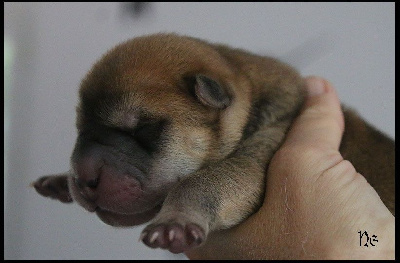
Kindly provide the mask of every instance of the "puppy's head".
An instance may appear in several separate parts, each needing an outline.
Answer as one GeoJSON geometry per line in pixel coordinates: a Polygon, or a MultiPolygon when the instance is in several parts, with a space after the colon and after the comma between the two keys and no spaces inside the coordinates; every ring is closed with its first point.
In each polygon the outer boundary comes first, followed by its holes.
{"type": "Polygon", "coordinates": [[[75,175],[69,179],[69,188],[74,199],[89,211],[95,211],[104,222],[117,226],[135,225],[148,221],[157,213],[167,193],[176,182],[206,164],[220,159],[229,154],[241,138],[250,105],[249,84],[236,73],[234,69],[211,45],[191,38],[165,34],[137,38],[124,43],[109,51],[92,69],[81,83],[80,102],[77,108],[77,120],[78,138],[71,158],[72,168],[75,175]]]}

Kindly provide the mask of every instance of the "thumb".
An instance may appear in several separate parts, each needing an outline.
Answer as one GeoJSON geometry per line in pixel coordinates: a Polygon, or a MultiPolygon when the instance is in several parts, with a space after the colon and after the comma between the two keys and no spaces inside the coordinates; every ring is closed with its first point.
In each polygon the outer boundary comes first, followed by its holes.
{"type": "Polygon", "coordinates": [[[306,84],[308,95],[301,113],[292,126],[287,136],[286,143],[290,145],[294,143],[298,146],[313,146],[323,150],[333,150],[337,151],[339,148],[344,129],[344,119],[337,93],[329,82],[319,77],[308,77],[306,80],[306,84]]]}

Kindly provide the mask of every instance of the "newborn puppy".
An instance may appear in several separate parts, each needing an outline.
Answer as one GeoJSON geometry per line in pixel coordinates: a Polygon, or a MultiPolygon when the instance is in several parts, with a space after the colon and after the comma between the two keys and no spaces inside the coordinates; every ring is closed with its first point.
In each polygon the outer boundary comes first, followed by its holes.
{"type": "MultiPolygon", "coordinates": [[[[257,210],[261,204],[264,196],[266,170],[273,155],[282,142],[291,123],[298,113],[303,103],[305,91],[305,80],[291,67],[272,58],[255,55],[245,51],[192,38],[169,34],[157,34],[136,38],[121,44],[110,51],[96,63],[81,83],[77,119],[78,138],[71,158],[71,171],[65,174],[42,177],[33,184],[40,194],[66,202],[76,201],[87,210],[96,213],[103,222],[115,226],[133,226],[153,220],[143,231],[141,238],[147,246],[167,249],[174,253],[180,253],[202,244],[210,231],[231,227],[239,223],[257,210]]],[[[394,215],[394,142],[367,124],[353,112],[345,110],[345,131],[340,150],[344,158],[350,160],[376,190],[394,215]]]]}

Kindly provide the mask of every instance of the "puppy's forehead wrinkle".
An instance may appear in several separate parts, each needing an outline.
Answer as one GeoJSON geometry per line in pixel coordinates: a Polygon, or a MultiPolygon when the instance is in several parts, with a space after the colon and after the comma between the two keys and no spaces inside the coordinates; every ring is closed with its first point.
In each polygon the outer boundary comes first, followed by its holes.
{"type": "Polygon", "coordinates": [[[133,111],[128,112],[124,111],[115,111],[111,112],[107,119],[108,124],[112,126],[120,127],[121,128],[132,128],[134,127],[138,124],[139,120],[139,115],[137,112],[133,111]]]}
{"type": "Polygon", "coordinates": [[[114,99],[99,105],[99,109],[97,113],[104,124],[114,127],[125,128],[131,128],[136,126],[139,121],[142,114],[142,110],[137,106],[130,103],[129,95],[127,94],[117,95],[113,94],[115,95],[114,99]]]}

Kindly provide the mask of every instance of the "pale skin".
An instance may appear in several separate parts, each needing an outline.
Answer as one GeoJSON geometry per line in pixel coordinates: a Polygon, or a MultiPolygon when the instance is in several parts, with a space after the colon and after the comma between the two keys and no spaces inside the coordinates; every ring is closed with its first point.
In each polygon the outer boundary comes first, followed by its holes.
{"type": "Polygon", "coordinates": [[[336,91],[328,81],[318,77],[309,77],[307,80],[308,96],[302,112],[292,126],[284,143],[273,158],[267,172],[266,194],[263,206],[257,212],[242,223],[230,229],[210,233],[205,244],[198,248],[190,250],[185,254],[191,259],[394,259],[395,235],[395,219],[380,199],[378,195],[362,175],[357,172],[351,163],[343,159],[338,150],[344,128],[344,121],[336,91]],[[364,234],[360,245],[360,232],[367,232],[369,241],[364,234]]]}

